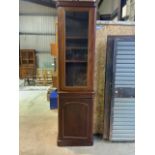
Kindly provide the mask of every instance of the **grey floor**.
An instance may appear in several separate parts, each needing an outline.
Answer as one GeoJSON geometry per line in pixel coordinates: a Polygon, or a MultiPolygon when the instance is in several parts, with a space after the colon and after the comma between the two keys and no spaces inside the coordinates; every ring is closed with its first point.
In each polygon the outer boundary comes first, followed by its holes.
{"type": "Polygon", "coordinates": [[[20,155],[134,155],[134,143],[114,143],[105,141],[101,139],[97,138],[94,137],[94,145],[90,147],[58,147],[56,143],[57,139],[57,130],[58,122],[57,117],[58,115],[57,110],[50,110],[49,105],[49,103],[46,98],[47,88],[48,87],[43,87],[43,89],[40,87],[35,88],[37,89],[32,89],[32,86],[30,90],[29,91],[28,87],[25,89],[21,89],[19,93],[20,97],[19,101],[20,105],[20,155]]]}

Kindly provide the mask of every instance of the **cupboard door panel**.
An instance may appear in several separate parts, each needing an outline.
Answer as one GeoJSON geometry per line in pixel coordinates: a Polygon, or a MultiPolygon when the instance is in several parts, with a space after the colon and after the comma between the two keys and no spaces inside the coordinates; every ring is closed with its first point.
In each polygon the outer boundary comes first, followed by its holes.
{"type": "Polygon", "coordinates": [[[87,85],[87,73],[86,75],[87,69],[87,63],[67,63],[66,66],[66,76],[69,78],[66,78],[66,84],[70,86],[74,86],[78,85],[83,86],[87,85]]]}
{"type": "Polygon", "coordinates": [[[76,142],[81,141],[81,146],[82,144],[82,143],[86,143],[91,142],[92,144],[92,110],[93,98],[81,98],[71,93],[69,95],[72,97],[68,97],[68,93],[67,95],[61,94],[59,96],[59,136],[59,140],[64,142],[65,141],[70,142],[68,141],[73,140],[71,144],[68,145],[74,145],[76,142]]]}
{"type": "Polygon", "coordinates": [[[89,116],[88,115],[89,108],[87,103],[84,102],[84,101],[80,103],[76,101],[68,102],[66,100],[66,102],[63,107],[62,114],[63,121],[61,122],[64,124],[69,124],[67,125],[62,127],[64,127],[63,134],[64,138],[79,138],[84,139],[82,138],[87,138],[88,123],[87,120],[89,116]]]}

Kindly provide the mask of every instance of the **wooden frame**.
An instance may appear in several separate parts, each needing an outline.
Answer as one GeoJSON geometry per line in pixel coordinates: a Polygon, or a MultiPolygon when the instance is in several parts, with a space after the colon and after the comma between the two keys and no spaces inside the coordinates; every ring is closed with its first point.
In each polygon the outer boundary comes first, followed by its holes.
{"type": "Polygon", "coordinates": [[[59,121],[58,130],[59,130],[58,137],[58,145],[61,146],[86,146],[93,145],[92,123],[93,117],[93,103],[94,93],[74,93],[62,92],[58,92],[59,94],[59,113],[58,117],[59,121]],[[74,131],[72,130],[73,126],[79,126],[82,128],[75,128],[74,131]],[[76,117],[79,112],[83,112],[79,115],[81,116],[76,117]],[[75,134],[76,132],[76,136],[75,134]]]}
{"type": "Polygon", "coordinates": [[[35,78],[36,74],[36,53],[34,49],[20,49],[19,60],[20,58],[20,63],[19,74],[21,79],[28,78],[35,78]],[[31,58],[27,55],[31,54],[31,58]]]}
{"type": "Polygon", "coordinates": [[[106,67],[105,80],[105,89],[104,106],[104,133],[103,135],[104,139],[109,139],[110,133],[110,129],[111,123],[110,123],[112,118],[111,117],[111,109],[112,105],[111,104],[113,86],[112,88],[113,77],[113,73],[114,75],[113,69],[114,65],[113,65],[115,60],[114,45],[114,39],[119,38],[117,39],[121,38],[130,40],[129,39],[130,36],[132,40],[134,37],[134,35],[130,35],[118,36],[119,35],[115,36],[111,35],[111,36],[109,35],[107,39],[107,43],[106,56],[106,65],[105,69],[106,67]]]}
{"type": "MultiPolygon", "coordinates": [[[[58,88],[60,90],[67,91],[93,91],[93,77],[89,75],[93,75],[94,65],[94,52],[89,52],[90,51],[95,51],[95,43],[94,45],[95,39],[95,11],[97,11],[93,8],[85,7],[63,7],[65,8],[60,7],[59,9],[58,7],[58,13],[59,11],[58,18],[60,19],[58,25],[58,30],[59,38],[58,36],[59,42],[59,51],[61,48],[61,52],[59,52],[58,61],[58,79],[59,83],[58,88]],[[65,70],[65,53],[66,49],[65,38],[66,38],[65,33],[65,11],[75,11],[75,10],[79,12],[86,11],[90,12],[89,13],[89,23],[88,38],[92,38],[93,39],[88,39],[89,41],[88,46],[88,59],[87,78],[87,86],[79,86],[73,87],[65,86],[65,81],[66,77],[65,70]]],[[[72,5],[74,6],[73,3],[72,5]]],[[[68,3],[67,1],[66,3],[68,3]]]]}
{"type": "Polygon", "coordinates": [[[61,0],[57,1],[57,2],[56,6],[59,7],[76,7],[80,8],[85,7],[90,7],[88,8],[94,7],[95,9],[96,5],[93,1],[66,1],[61,0]]]}
{"type": "MultiPolygon", "coordinates": [[[[58,124],[58,146],[87,146],[93,144],[93,130],[92,126],[93,116],[93,104],[94,100],[93,81],[94,71],[95,39],[96,17],[95,11],[96,11],[95,7],[95,3],[93,1],[89,2],[83,1],[57,1],[58,13],[58,43],[59,47],[58,56],[58,100],[59,103],[58,116],[59,123],[58,124]],[[77,39],[81,40],[80,36],[84,36],[86,39],[85,49],[87,49],[87,59],[83,62],[88,65],[84,66],[85,71],[84,73],[86,82],[82,85],[74,83],[75,78],[73,80],[73,84],[66,86],[66,74],[66,70],[65,66],[67,61],[72,64],[72,60],[66,59],[66,30],[65,28],[67,24],[65,23],[66,21],[65,15],[66,11],[79,12],[88,12],[85,19],[88,19],[88,27],[82,26],[80,31],[84,29],[87,32],[79,36],[76,32],[75,34],[72,23],[70,25],[73,30],[71,37],[68,35],[69,40],[77,39]]],[[[82,60],[72,59],[76,64],[81,67],[82,60]]],[[[81,47],[81,41],[78,46],[81,47]]],[[[78,26],[81,24],[81,21],[77,21],[80,23],[78,26]]],[[[81,77],[76,78],[81,80],[81,77]]],[[[69,73],[73,71],[71,69],[69,73]]],[[[78,76],[79,72],[76,75],[78,76]]],[[[75,49],[76,45],[73,49],[75,49]]]]}

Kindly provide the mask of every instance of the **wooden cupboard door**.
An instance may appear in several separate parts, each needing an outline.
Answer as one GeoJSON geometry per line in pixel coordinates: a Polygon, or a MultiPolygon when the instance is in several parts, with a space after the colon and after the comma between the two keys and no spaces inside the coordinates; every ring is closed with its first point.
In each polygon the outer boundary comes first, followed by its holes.
{"type": "Polygon", "coordinates": [[[65,145],[65,142],[69,144],[67,145],[78,145],[78,141],[80,146],[81,145],[85,143],[92,143],[92,107],[93,99],[79,98],[65,98],[60,96],[59,99],[59,140],[63,142],[63,145],[65,145]]]}
{"type": "Polygon", "coordinates": [[[88,114],[89,108],[87,103],[86,102],[88,101],[79,102],[81,101],[65,101],[67,102],[63,105],[62,114],[63,119],[62,123],[65,124],[69,124],[67,125],[63,125],[63,136],[64,138],[68,138],[72,139],[73,138],[77,138],[86,139],[88,135],[88,125],[87,118],[89,117],[88,114]]]}
{"type": "Polygon", "coordinates": [[[59,24],[58,22],[59,28],[59,38],[61,38],[59,46],[59,89],[62,90],[73,90],[71,91],[78,90],[93,90],[93,80],[94,58],[94,50],[95,44],[94,46],[95,30],[95,9],[93,8],[67,8],[67,7],[62,9],[62,8],[58,11],[59,13],[58,17],[59,19],[59,24]]]}

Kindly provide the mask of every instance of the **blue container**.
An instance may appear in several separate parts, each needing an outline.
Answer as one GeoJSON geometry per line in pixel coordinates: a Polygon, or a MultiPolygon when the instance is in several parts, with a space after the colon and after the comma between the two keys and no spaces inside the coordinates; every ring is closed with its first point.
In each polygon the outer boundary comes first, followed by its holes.
{"type": "Polygon", "coordinates": [[[57,90],[55,90],[51,92],[50,95],[50,109],[56,109],[57,107],[57,96],[58,98],[57,90]]]}

